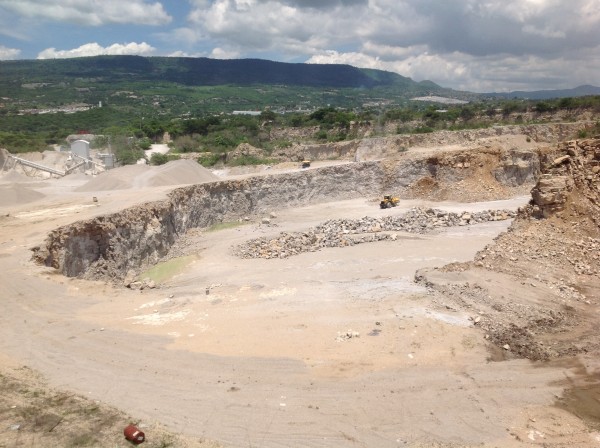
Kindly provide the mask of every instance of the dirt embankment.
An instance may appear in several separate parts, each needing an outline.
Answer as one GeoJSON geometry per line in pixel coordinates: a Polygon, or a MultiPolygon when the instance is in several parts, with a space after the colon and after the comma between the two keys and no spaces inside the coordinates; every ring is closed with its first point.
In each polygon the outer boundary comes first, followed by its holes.
{"type": "MultiPolygon", "coordinates": [[[[475,145],[483,139],[490,139],[505,136],[527,136],[532,142],[553,144],[571,138],[580,130],[594,127],[594,121],[580,121],[569,123],[535,124],[523,125],[495,126],[488,128],[458,131],[440,131],[422,134],[403,134],[384,137],[369,137],[363,136],[358,139],[340,142],[319,144],[297,144],[290,147],[276,150],[268,156],[277,160],[288,160],[299,161],[304,159],[317,160],[339,159],[359,161],[378,160],[397,156],[403,152],[412,148],[432,148],[453,145],[460,145],[464,146],[475,145]]],[[[296,135],[292,134],[288,139],[293,140],[296,135]]]]}
{"type": "Polygon", "coordinates": [[[497,344],[504,352],[535,359],[544,359],[600,350],[600,339],[597,333],[600,305],[600,138],[569,142],[541,152],[541,176],[532,192],[530,204],[521,210],[509,231],[496,238],[495,242],[481,251],[471,263],[449,265],[443,269],[419,271],[417,278],[439,294],[437,299],[446,306],[470,309],[488,338],[497,344]]]}
{"type": "Polygon", "coordinates": [[[451,155],[427,156],[415,154],[394,161],[354,163],[232,181],[208,183],[175,189],[166,201],[150,203],[130,208],[118,213],[76,223],[53,230],[42,245],[33,249],[35,261],[55,268],[67,276],[82,276],[90,278],[123,279],[130,270],[138,272],[143,268],[156,263],[165,255],[177,238],[191,228],[203,228],[217,223],[237,220],[280,209],[330,201],[363,197],[376,198],[383,193],[396,192],[402,197],[420,197],[419,187],[425,179],[432,179],[437,189],[428,192],[428,196],[464,201],[501,197],[497,190],[504,190],[506,197],[512,196],[532,179],[537,169],[537,156],[534,151],[520,156],[514,152],[496,149],[482,153],[456,152],[451,155]],[[469,182],[482,187],[477,190],[466,194],[460,182],[469,182]],[[515,169],[515,160],[520,169],[515,169]],[[458,183],[459,187],[449,187],[458,183]]]}
{"type": "MultiPolygon", "coordinates": [[[[422,134],[401,134],[382,137],[369,137],[370,133],[365,130],[356,132],[358,138],[346,141],[325,143],[295,143],[285,148],[280,148],[268,153],[262,149],[243,144],[227,154],[227,160],[233,160],[243,155],[269,159],[279,162],[308,160],[317,161],[333,160],[362,161],[372,161],[401,156],[405,151],[415,148],[436,148],[452,146],[470,147],[481,146],[481,141],[494,139],[520,136],[529,140],[531,146],[542,144],[554,144],[573,137],[579,131],[593,128],[595,122],[590,120],[561,123],[496,126],[487,128],[457,131],[439,131],[422,134]]],[[[272,138],[296,141],[305,139],[317,132],[318,128],[287,128],[273,133],[272,138]]],[[[191,158],[201,157],[202,153],[187,153],[182,157],[191,158]]],[[[390,135],[395,132],[393,127],[384,131],[390,135]]]]}

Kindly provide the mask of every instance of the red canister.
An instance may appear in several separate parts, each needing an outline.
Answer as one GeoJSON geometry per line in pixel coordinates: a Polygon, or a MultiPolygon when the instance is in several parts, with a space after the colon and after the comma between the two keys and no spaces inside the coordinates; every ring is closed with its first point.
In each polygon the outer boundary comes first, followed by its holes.
{"type": "Polygon", "coordinates": [[[132,425],[128,425],[124,430],[124,435],[126,439],[137,445],[145,441],[145,434],[136,427],[137,426],[132,425]]]}

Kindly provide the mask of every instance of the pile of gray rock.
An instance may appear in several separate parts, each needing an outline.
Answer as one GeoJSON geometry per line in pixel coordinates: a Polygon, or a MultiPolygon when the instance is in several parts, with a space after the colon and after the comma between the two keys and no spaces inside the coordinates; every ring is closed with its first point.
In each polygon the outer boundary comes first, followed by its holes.
{"type": "Polygon", "coordinates": [[[498,221],[515,218],[516,212],[508,210],[489,210],[477,212],[465,212],[459,213],[449,212],[437,209],[416,207],[401,215],[376,218],[372,217],[365,217],[357,220],[349,219],[341,219],[329,220],[318,226],[303,232],[288,233],[283,232],[273,239],[263,237],[250,240],[245,243],[234,248],[234,253],[241,258],[284,258],[306,252],[312,252],[329,247],[344,247],[362,243],[397,239],[397,232],[403,232],[423,234],[445,227],[464,226],[493,221],[498,221]]]}

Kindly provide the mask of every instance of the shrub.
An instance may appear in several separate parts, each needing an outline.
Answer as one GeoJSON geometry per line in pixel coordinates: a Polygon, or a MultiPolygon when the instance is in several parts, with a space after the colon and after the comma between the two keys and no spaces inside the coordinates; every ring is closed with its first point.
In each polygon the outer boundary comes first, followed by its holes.
{"type": "Polygon", "coordinates": [[[169,158],[167,154],[156,153],[152,153],[151,157],[150,158],[150,164],[153,165],[161,165],[166,164],[169,160],[169,158]]]}
{"type": "Polygon", "coordinates": [[[428,126],[417,126],[419,127],[415,128],[413,132],[417,134],[431,133],[435,131],[434,130],[432,127],[428,126]]]}
{"type": "Polygon", "coordinates": [[[150,149],[151,145],[151,140],[147,138],[143,138],[139,140],[138,139],[137,145],[140,149],[145,150],[146,150],[150,149]]]}
{"type": "Polygon", "coordinates": [[[322,129],[315,134],[315,138],[319,140],[327,140],[328,137],[327,132],[326,130],[322,129]]]}
{"type": "Polygon", "coordinates": [[[196,152],[200,147],[199,142],[191,136],[185,135],[186,136],[177,137],[173,143],[174,148],[176,151],[184,153],[189,152],[196,152]]]}
{"type": "Polygon", "coordinates": [[[199,157],[196,161],[205,167],[211,167],[215,165],[221,160],[223,156],[221,154],[211,153],[210,155],[206,156],[199,157]]]}

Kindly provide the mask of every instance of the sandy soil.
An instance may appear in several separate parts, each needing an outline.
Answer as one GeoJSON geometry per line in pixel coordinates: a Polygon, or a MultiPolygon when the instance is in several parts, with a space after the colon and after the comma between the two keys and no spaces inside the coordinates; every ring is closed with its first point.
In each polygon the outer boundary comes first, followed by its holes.
{"type": "MultiPolygon", "coordinates": [[[[600,446],[600,434],[575,415],[555,405],[569,381],[575,380],[591,360],[584,358],[558,363],[534,363],[520,358],[494,362],[494,349],[473,324],[475,315],[435,305],[425,289],[413,282],[415,270],[470,260],[510,223],[489,223],[422,236],[402,235],[395,241],[324,250],[281,260],[244,260],[232,256],[231,247],[250,238],[301,230],[335,217],[354,218],[400,212],[415,205],[430,205],[452,211],[518,207],[527,203],[527,196],[488,204],[431,203],[407,200],[394,210],[381,210],[371,200],[361,199],[279,211],[271,225],[250,224],[212,232],[192,232],[186,238],[186,262],[155,289],[137,291],[65,277],[31,263],[29,248],[41,242],[48,231],[59,225],[113,211],[144,200],[161,198],[172,186],[154,186],[145,180],[127,189],[121,183],[99,191],[76,191],[87,179],[62,180],[29,189],[45,196],[0,203],[0,280],[3,311],[0,315],[0,352],[12,361],[41,371],[51,385],[112,405],[149,423],[161,422],[180,434],[209,438],[230,447],[259,447],[538,446],[600,446]]],[[[0,429],[0,441],[9,440],[10,434],[0,429]]]]}

